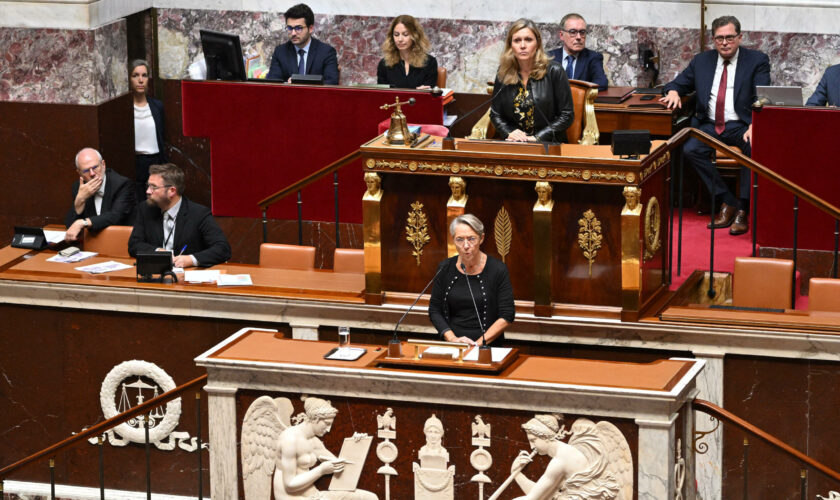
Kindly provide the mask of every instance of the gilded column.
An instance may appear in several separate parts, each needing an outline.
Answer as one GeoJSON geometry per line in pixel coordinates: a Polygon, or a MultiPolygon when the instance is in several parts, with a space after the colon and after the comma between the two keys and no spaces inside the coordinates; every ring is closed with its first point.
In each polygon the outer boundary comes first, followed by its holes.
{"type": "Polygon", "coordinates": [[[641,196],[640,187],[626,186],[623,191],[626,202],[621,212],[621,265],[622,287],[622,307],[624,311],[638,311],[640,306],[642,246],[642,241],[640,235],[642,206],[640,202],[641,196]]]}
{"type": "Polygon", "coordinates": [[[552,187],[550,183],[545,181],[537,181],[535,187],[537,198],[533,208],[534,262],[534,316],[551,316],[552,300],[551,292],[552,260],[552,213],[554,202],[552,198],[552,187]]]}
{"type": "Polygon", "coordinates": [[[363,210],[364,265],[365,273],[365,302],[371,304],[382,304],[381,260],[381,214],[380,210],[383,191],[381,187],[381,177],[375,172],[366,172],[364,178],[367,188],[362,200],[363,210]]]}
{"type": "MultiPolygon", "coordinates": [[[[446,229],[447,231],[454,219],[465,213],[465,206],[468,200],[468,196],[466,193],[466,182],[460,176],[451,176],[449,179],[449,186],[451,191],[451,195],[447,203],[447,224],[446,229]]],[[[452,257],[458,253],[452,238],[447,237],[447,244],[448,256],[452,257]]]]}

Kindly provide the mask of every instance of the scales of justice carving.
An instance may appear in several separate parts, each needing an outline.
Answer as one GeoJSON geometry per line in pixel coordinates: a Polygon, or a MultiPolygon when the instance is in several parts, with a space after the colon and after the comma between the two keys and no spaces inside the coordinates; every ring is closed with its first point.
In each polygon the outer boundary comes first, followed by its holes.
{"type": "MultiPolygon", "coordinates": [[[[100,404],[105,418],[109,419],[129,409],[176,387],[174,380],[161,368],[153,363],[140,360],[130,360],[119,364],[110,370],[103,381],[100,391],[100,404]]],[[[149,440],[157,449],[171,451],[177,447],[189,452],[195,451],[197,447],[197,437],[190,437],[189,432],[175,431],[179,423],[181,412],[181,399],[177,398],[154,409],[149,413],[149,440]]],[[[145,424],[143,416],[137,416],[104,433],[104,437],[113,446],[126,446],[130,443],[145,444],[145,424]]],[[[87,440],[92,444],[98,444],[98,436],[87,440]]],[[[207,443],[203,443],[202,448],[207,448],[207,443]]]]}
{"type": "Polygon", "coordinates": [[[442,444],[444,432],[443,423],[433,414],[425,422],[423,430],[426,437],[426,444],[419,449],[418,456],[421,464],[413,463],[415,500],[454,500],[454,479],[455,469],[454,465],[447,466],[449,459],[449,454],[442,444]]]}
{"type": "Polygon", "coordinates": [[[273,491],[275,500],[378,500],[377,494],[356,488],[372,439],[370,435],[357,433],[345,439],[339,457],[327,450],[321,438],[329,432],[338,412],[328,401],[312,397],[304,398],[304,412],[292,417],[294,410],[289,398],[272,398],[262,395],[248,408],[242,424],[241,449],[244,490],[246,500],[270,500],[273,491]],[[316,480],[326,475],[333,475],[328,491],[320,491],[315,486],[316,480]]]}
{"type": "MultiPolygon", "coordinates": [[[[293,417],[294,409],[289,398],[261,396],[248,408],[242,424],[241,455],[245,500],[261,500],[378,499],[376,494],[356,488],[373,437],[356,433],[345,440],[338,458],[326,449],[321,439],[330,430],[338,412],[327,400],[304,396],[304,412],[293,417]],[[328,492],[318,490],[313,484],[324,475],[333,475],[328,492]]],[[[634,487],[632,455],[626,440],[617,427],[606,421],[595,422],[579,417],[567,431],[562,415],[537,414],[522,425],[532,451],[523,451],[512,461],[510,475],[487,500],[498,500],[514,481],[523,494],[516,500],[632,500],[634,487]],[[526,470],[537,454],[551,458],[544,472],[526,470]],[[526,474],[539,476],[533,481],[526,474]]],[[[450,464],[449,451],[443,446],[444,428],[442,421],[433,414],[424,423],[425,444],[417,451],[419,462],[412,462],[415,500],[455,500],[455,466],[450,464]]],[[[377,415],[377,437],[383,440],[376,447],[376,455],[383,464],[376,472],[385,476],[385,500],[390,500],[390,477],[399,475],[391,465],[397,459],[396,436],[396,418],[392,408],[387,408],[383,415],[377,415]]],[[[493,466],[493,458],[489,451],[491,426],[477,414],[471,426],[472,445],[478,447],[470,454],[470,463],[478,472],[469,481],[478,484],[478,500],[484,500],[484,486],[492,481],[484,472],[493,466]]],[[[457,498],[468,498],[462,491],[457,498]]]]}

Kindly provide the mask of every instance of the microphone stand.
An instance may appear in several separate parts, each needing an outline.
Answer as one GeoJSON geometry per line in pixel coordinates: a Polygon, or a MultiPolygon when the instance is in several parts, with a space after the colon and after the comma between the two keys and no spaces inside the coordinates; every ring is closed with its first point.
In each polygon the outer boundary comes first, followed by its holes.
{"type": "Polygon", "coordinates": [[[492,364],[492,351],[490,347],[486,342],[484,337],[485,329],[482,323],[475,298],[471,289],[471,286],[469,282],[469,276],[467,272],[465,264],[462,261],[461,267],[464,272],[469,292],[471,297],[482,334],[481,339],[482,344],[479,348],[478,359],[479,364],[492,364]]]}
{"type": "Polygon", "coordinates": [[[417,297],[411,305],[397,322],[394,329],[393,336],[388,343],[388,351],[387,358],[402,358],[401,343],[397,336],[398,327],[417,303],[422,296],[432,284],[440,272],[443,267],[439,267],[434,275],[417,297]]]}

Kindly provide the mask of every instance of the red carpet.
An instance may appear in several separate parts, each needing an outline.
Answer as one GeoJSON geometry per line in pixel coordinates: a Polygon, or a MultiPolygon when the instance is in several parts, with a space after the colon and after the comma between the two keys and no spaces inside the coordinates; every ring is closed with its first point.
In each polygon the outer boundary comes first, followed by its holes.
{"type": "MultiPolygon", "coordinates": [[[[681,273],[678,272],[678,223],[676,211],[674,216],[673,239],[673,270],[671,290],[675,290],[697,269],[708,271],[710,263],[709,257],[710,243],[710,230],[705,227],[710,220],[708,215],[697,215],[693,209],[687,209],[683,211],[681,273]]],[[[739,256],[752,256],[752,237],[750,232],[737,236],[729,235],[729,228],[715,230],[715,255],[714,266],[715,272],[733,272],[735,258],[739,256]]],[[[796,303],[796,309],[807,309],[808,297],[798,295],[796,303]]]]}

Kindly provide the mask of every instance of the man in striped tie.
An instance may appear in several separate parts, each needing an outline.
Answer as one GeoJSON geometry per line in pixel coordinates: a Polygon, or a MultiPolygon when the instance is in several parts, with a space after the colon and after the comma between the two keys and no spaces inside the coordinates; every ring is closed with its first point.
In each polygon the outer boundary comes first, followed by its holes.
{"type": "MultiPolygon", "coordinates": [[[[665,96],[659,100],[671,108],[681,108],[681,97],[696,90],[696,109],[690,125],[728,145],[738,147],[747,156],[751,154],[752,120],[751,106],[755,99],[757,86],[770,85],[770,63],[767,55],[759,51],[740,47],[742,36],[740,22],[733,16],[721,16],[712,22],[712,36],[715,49],[703,52],[695,56],[686,69],[664,88],[665,96]]],[[[730,234],[738,235],[748,232],[747,212],[751,187],[750,172],[745,166],[741,169],[740,192],[737,197],[728,188],[711,162],[712,149],[693,137],[685,143],[683,150],[686,161],[694,167],[711,194],[720,205],[720,209],[713,223],[708,224],[709,228],[730,228],[730,234]]]]}

